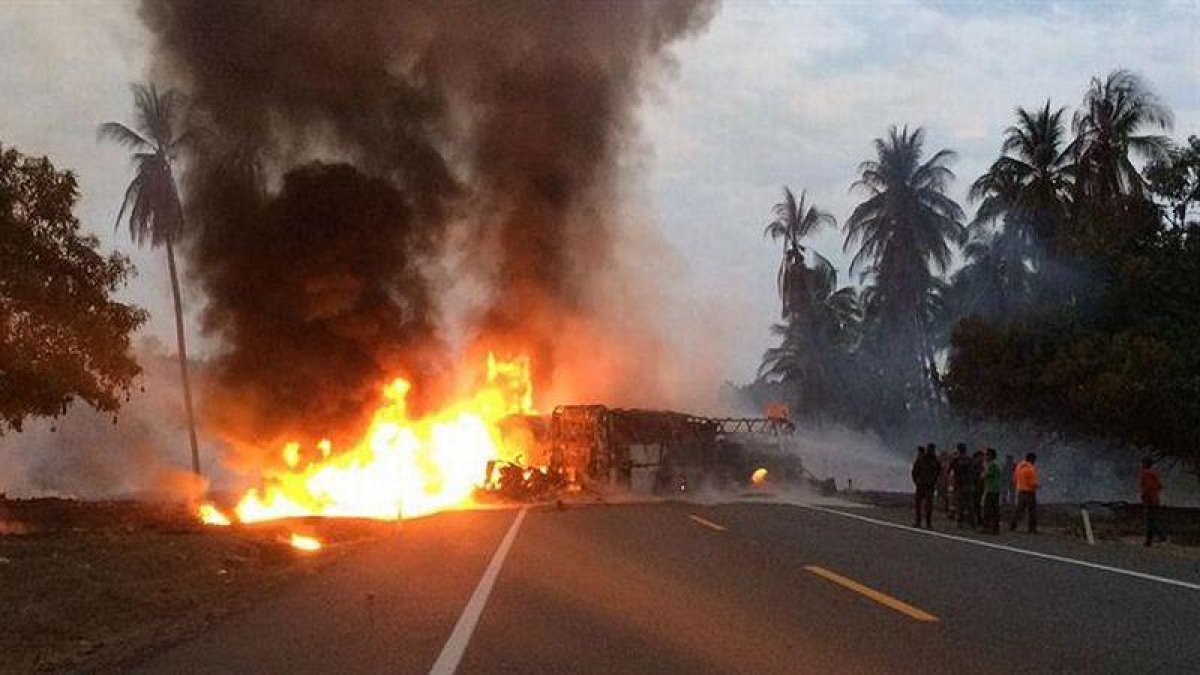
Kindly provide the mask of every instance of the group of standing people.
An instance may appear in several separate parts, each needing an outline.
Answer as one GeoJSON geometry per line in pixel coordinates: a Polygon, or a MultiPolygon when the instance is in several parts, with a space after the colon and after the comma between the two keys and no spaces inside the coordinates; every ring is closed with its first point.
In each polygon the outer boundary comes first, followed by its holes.
{"type": "Polygon", "coordinates": [[[934,499],[940,500],[944,509],[954,517],[959,527],[979,528],[986,533],[999,534],[1002,502],[1015,506],[1010,522],[1010,530],[1015,530],[1022,518],[1027,518],[1029,533],[1037,532],[1037,492],[1038,482],[1035,453],[1028,453],[1023,461],[1015,464],[1012,456],[1007,456],[1003,468],[999,463],[996,450],[990,447],[968,456],[966,443],[958,443],[955,452],[938,454],[936,443],[919,446],[912,470],[912,477],[916,490],[916,520],[913,526],[932,529],[932,514],[934,499]]]}
{"type": "MultiPolygon", "coordinates": [[[[998,463],[996,450],[990,447],[968,456],[966,443],[957,444],[955,453],[938,453],[935,443],[917,447],[917,455],[912,467],[912,479],[916,489],[914,527],[932,529],[932,512],[935,499],[940,500],[944,510],[956,520],[958,527],[977,527],[989,534],[999,534],[1001,503],[1014,506],[1008,529],[1015,530],[1022,519],[1027,519],[1028,532],[1037,533],[1037,492],[1038,488],[1037,457],[1035,453],[1027,453],[1023,461],[1014,463],[1012,455],[1007,455],[1003,467],[998,463]]],[[[1163,538],[1159,517],[1163,484],[1150,458],[1144,458],[1138,478],[1145,523],[1145,546],[1150,547],[1154,540],[1163,538]]]]}

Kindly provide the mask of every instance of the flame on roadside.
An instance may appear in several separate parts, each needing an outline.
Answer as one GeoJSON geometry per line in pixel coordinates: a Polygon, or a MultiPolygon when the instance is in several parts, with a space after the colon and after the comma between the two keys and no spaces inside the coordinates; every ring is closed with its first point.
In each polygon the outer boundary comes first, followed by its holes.
{"type": "Polygon", "coordinates": [[[228,526],[232,523],[229,518],[211,503],[206,503],[199,506],[198,515],[202,523],[209,525],[220,526],[228,526]]]}
{"type": "Polygon", "coordinates": [[[765,483],[768,477],[768,469],[760,467],[753,472],[751,476],[751,481],[753,485],[761,485],[765,483]]]}
{"type": "Polygon", "coordinates": [[[318,539],[310,536],[293,533],[289,541],[290,545],[299,550],[312,552],[320,550],[323,545],[318,539]]]}
{"type": "MultiPolygon", "coordinates": [[[[508,415],[533,413],[530,360],[524,355],[506,361],[488,353],[485,383],[472,393],[438,412],[413,420],[406,402],[411,386],[407,380],[397,377],[383,391],[384,402],[374,413],[364,436],[350,448],[338,449],[328,440],[320,440],[312,450],[296,442],[286,443],[279,452],[283,467],[263,476],[259,487],[251,488],[241,497],[233,511],[237,522],[250,523],[296,517],[356,517],[389,520],[414,517],[470,505],[475,489],[485,483],[488,461],[505,459],[498,422],[508,415]]],[[[211,504],[201,506],[201,519],[210,524],[228,524],[229,520],[211,504]]]]}

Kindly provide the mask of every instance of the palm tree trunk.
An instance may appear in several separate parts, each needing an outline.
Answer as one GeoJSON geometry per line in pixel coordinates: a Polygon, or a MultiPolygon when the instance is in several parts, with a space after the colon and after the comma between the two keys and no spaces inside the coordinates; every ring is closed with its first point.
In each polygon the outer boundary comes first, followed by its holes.
{"type": "Polygon", "coordinates": [[[940,430],[942,425],[940,399],[940,394],[934,380],[937,373],[936,366],[936,353],[925,321],[918,320],[917,324],[920,359],[923,363],[921,370],[923,387],[923,393],[928,411],[936,427],[940,430]]]}
{"type": "Polygon", "coordinates": [[[178,352],[188,427],[191,454],[192,470],[197,476],[201,475],[197,437],[190,383],[185,339],[182,304],[175,259],[172,244],[168,239],[166,246],[169,272],[174,305],[178,352]]]}

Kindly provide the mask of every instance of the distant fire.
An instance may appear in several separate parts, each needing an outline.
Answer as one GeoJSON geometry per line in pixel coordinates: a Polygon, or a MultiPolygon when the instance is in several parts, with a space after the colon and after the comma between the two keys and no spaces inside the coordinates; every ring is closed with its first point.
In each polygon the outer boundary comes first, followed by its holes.
{"type": "MultiPolygon", "coordinates": [[[[509,415],[532,413],[532,382],[529,359],[523,355],[506,361],[489,354],[485,381],[477,390],[441,410],[416,420],[410,417],[406,402],[411,383],[399,377],[384,388],[384,402],[375,412],[363,438],[352,447],[343,450],[324,439],[309,450],[296,441],[285,444],[280,451],[283,467],[261,477],[261,486],[246,491],[233,510],[237,522],[250,523],[296,517],[356,517],[389,520],[414,517],[470,505],[475,490],[485,482],[490,462],[513,459],[505,456],[498,422],[509,415]]],[[[200,519],[216,526],[231,521],[212,504],[201,506],[200,519]]]]}
{"type": "Polygon", "coordinates": [[[758,468],[751,474],[751,483],[754,485],[763,485],[766,481],[768,477],[768,470],[765,468],[758,468]]]}

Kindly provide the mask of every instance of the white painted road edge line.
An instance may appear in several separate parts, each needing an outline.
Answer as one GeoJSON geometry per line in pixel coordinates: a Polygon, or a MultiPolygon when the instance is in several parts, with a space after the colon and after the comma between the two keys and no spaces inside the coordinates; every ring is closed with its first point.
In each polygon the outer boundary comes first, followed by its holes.
{"type": "Polygon", "coordinates": [[[796,504],[803,508],[831,514],[915,533],[947,539],[993,549],[1006,551],[1054,561],[1066,563],[1194,590],[1200,591],[1200,584],[1125,569],[1077,559],[1060,556],[964,537],[957,536],[935,531],[915,528],[892,522],[845,512],[835,509],[805,504],[796,504]]]}
{"type": "Polygon", "coordinates": [[[479,582],[443,648],[430,670],[430,675],[450,675],[455,673],[480,617],[506,557],[516,537],[517,532],[526,515],[527,507],[522,507],[493,555],[479,582]]]}
{"type": "Polygon", "coordinates": [[[689,518],[698,523],[715,531],[726,531],[727,528],[704,518],[693,514],[689,514],[689,518]]]}

